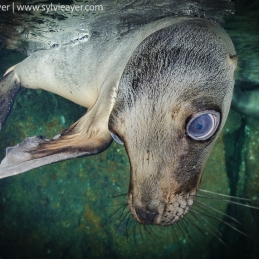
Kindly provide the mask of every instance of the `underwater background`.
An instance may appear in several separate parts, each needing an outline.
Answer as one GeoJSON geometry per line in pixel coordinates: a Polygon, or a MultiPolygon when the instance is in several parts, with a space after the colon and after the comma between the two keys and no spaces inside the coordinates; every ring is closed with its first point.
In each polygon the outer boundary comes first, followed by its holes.
{"type": "MultiPolygon", "coordinates": [[[[153,258],[259,258],[259,210],[238,205],[232,202],[240,202],[254,206],[259,206],[259,120],[242,114],[231,109],[228,120],[222,133],[214,147],[205,169],[201,189],[223,194],[252,199],[248,201],[231,199],[232,204],[227,197],[201,192],[192,212],[178,223],[170,227],[142,226],[132,221],[127,208],[127,193],[129,182],[129,161],[123,146],[113,143],[109,149],[96,156],[75,159],[46,166],[12,177],[0,180],[0,259],[20,258],[153,258]]],[[[85,113],[85,109],[51,93],[32,90],[22,90],[16,100],[12,111],[0,134],[0,159],[4,158],[6,147],[13,146],[22,141],[28,136],[41,135],[51,138],[69,126],[85,113]]],[[[226,16],[224,26],[234,43],[239,59],[236,81],[236,86],[252,84],[259,89],[259,3],[255,0],[238,0],[236,4],[236,11],[234,15],[226,16]]],[[[26,57],[15,50],[8,49],[0,40],[0,75],[9,68],[26,57]]]]}

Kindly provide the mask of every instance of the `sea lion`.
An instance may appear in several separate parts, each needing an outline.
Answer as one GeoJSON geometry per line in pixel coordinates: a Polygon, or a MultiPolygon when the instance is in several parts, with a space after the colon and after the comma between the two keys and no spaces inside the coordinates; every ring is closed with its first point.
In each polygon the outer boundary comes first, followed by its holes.
{"type": "Polygon", "coordinates": [[[0,178],[17,174],[47,164],[76,157],[96,154],[108,148],[113,139],[125,146],[130,161],[131,175],[129,190],[129,204],[132,215],[139,223],[146,224],[170,225],[182,218],[189,211],[201,181],[204,166],[214,143],[223,127],[229,111],[234,83],[234,73],[237,63],[235,49],[229,37],[220,26],[205,19],[185,17],[172,17],[153,22],[114,39],[110,34],[103,38],[93,37],[80,44],[36,52],[10,70],[0,82],[1,125],[5,122],[14,99],[21,86],[28,88],[44,89],[60,95],[74,102],[89,108],[86,114],[74,124],[52,139],[34,136],[11,148],[7,148],[6,156],[0,166],[0,178]]]}

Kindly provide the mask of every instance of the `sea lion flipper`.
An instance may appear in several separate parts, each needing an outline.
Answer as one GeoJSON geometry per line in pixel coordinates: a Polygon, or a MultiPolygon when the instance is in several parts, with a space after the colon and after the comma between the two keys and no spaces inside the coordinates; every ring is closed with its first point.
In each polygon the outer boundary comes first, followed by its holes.
{"type": "Polygon", "coordinates": [[[2,161],[0,165],[0,178],[3,178],[14,175],[48,164],[60,161],[78,157],[91,155],[99,153],[108,148],[112,141],[112,138],[108,129],[105,124],[97,125],[95,123],[96,131],[91,123],[89,126],[87,131],[82,131],[83,127],[87,127],[87,114],[69,128],[57,136],[52,139],[48,139],[42,136],[36,136],[28,138],[24,141],[16,146],[7,148],[6,152],[6,156],[2,161]]]}
{"type": "Polygon", "coordinates": [[[21,85],[19,79],[16,75],[14,71],[11,70],[1,79],[0,84],[0,130],[1,130],[10,112],[14,102],[16,96],[21,88],[21,85]]]}

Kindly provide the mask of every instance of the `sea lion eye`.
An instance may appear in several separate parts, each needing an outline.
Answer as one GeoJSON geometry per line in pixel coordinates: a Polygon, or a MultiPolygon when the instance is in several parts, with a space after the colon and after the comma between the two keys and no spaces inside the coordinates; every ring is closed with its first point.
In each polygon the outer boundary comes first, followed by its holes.
{"type": "Polygon", "coordinates": [[[111,132],[110,133],[111,135],[114,140],[118,143],[122,145],[124,145],[124,142],[120,139],[122,138],[118,137],[119,136],[111,132]]]}
{"type": "Polygon", "coordinates": [[[197,140],[206,140],[210,138],[215,132],[219,125],[220,118],[220,114],[218,112],[214,111],[205,111],[195,115],[188,123],[187,126],[187,133],[192,139],[197,140]]]}

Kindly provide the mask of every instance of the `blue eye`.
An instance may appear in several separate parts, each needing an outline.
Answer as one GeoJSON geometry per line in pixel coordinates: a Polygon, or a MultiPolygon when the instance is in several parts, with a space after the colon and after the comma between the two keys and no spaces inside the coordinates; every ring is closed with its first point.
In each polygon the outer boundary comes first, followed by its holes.
{"type": "Polygon", "coordinates": [[[124,145],[124,142],[115,134],[111,132],[110,133],[111,135],[114,140],[118,143],[122,145],[124,145]]]}
{"type": "Polygon", "coordinates": [[[220,114],[218,112],[212,111],[205,111],[195,115],[195,117],[190,120],[187,125],[187,134],[192,138],[195,140],[206,140],[210,138],[215,132],[219,125],[220,118],[220,114]]]}

